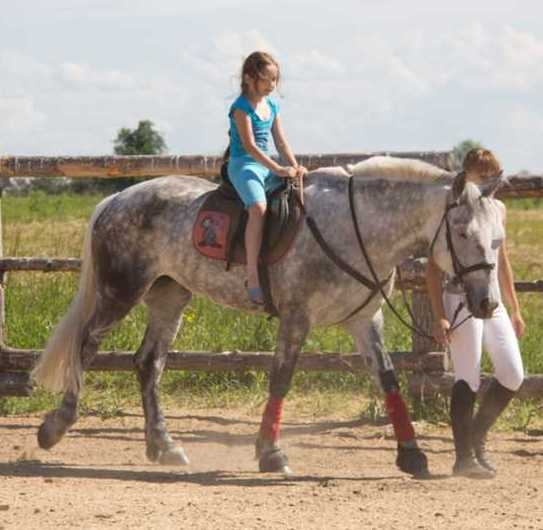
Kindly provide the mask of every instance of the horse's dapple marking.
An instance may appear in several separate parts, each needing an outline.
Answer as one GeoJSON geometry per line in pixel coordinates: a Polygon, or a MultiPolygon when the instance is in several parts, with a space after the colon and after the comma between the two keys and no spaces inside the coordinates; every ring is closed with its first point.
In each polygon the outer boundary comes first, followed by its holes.
{"type": "MultiPolygon", "coordinates": [[[[206,192],[214,188],[210,182],[192,177],[164,177],[137,184],[102,202],[95,212],[86,238],[79,292],[63,321],[59,324],[34,372],[35,378],[49,388],[66,392],[61,408],[48,415],[40,431],[40,444],[49,447],[58,442],[75,418],[82,370],[96,353],[101,338],[140,300],[148,305],[150,318],[144,339],[135,357],[143,401],[148,458],[165,463],[187,463],[187,459],[168,434],[159,401],[158,385],[165,363],[165,354],[180,325],[182,312],[193,293],[206,295],[218,303],[248,311],[256,311],[245,295],[245,266],[235,266],[225,272],[224,263],[202,257],[192,245],[192,228],[206,192]]],[[[468,183],[458,197],[450,189],[454,175],[419,161],[378,157],[349,168],[355,175],[354,199],[362,234],[380,279],[387,278],[401,261],[429,246],[440,223],[447,202],[457,199],[460,205],[449,213],[453,245],[463,265],[496,261],[496,250],[492,248],[492,235],[500,221],[489,200],[484,200],[478,187],[468,183]],[[468,227],[469,239],[461,237],[468,227]]],[[[256,443],[261,469],[268,471],[287,471],[287,455],[278,447],[278,404],[288,391],[297,359],[307,334],[313,325],[326,325],[343,320],[368,296],[369,290],[338,268],[322,251],[307,227],[303,225],[287,258],[270,267],[271,288],[280,319],[276,355],[270,375],[270,417],[263,418],[264,426],[273,424],[273,429],[264,428],[256,443]]],[[[382,299],[377,295],[363,310],[342,324],[355,338],[357,350],[366,357],[366,364],[389,397],[390,417],[401,434],[397,463],[401,470],[414,474],[426,472],[426,459],[414,440],[404,440],[413,431],[383,342],[382,299]]],[[[368,271],[357,244],[347,196],[348,175],[343,168],[327,168],[311,172],[306,179],[305,207],[319,227],[325,239],[346,262],[368,277],[368,271]]],[[[497,297],[496,276],[480,269],[464,277],[470,310],[479,317],[483,301],[497,297]]],[[[453,271],[442,230],[433,248],[434,258],[443,270],[453,271]]]]}

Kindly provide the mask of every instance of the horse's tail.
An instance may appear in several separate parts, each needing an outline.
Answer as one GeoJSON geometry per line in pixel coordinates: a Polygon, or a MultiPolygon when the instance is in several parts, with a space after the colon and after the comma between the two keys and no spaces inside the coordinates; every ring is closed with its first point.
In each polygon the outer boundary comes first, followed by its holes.
{"type": "Polygon", "coordinates": [[[89,222],[85,236],[82,254],[82,265],[78,290],[66,314],[59,323],[48,341],[44,351],[32,372],[31,376],[35,381],[51,391],[60,392],[72,391],[77,394],[81,387],[82,368],[80,355],[85,327],[94,311],[96,306],[96,281],[92,253],[92,230],[97,218],[112,197],[108,197],[97,206],[89,222]]]}

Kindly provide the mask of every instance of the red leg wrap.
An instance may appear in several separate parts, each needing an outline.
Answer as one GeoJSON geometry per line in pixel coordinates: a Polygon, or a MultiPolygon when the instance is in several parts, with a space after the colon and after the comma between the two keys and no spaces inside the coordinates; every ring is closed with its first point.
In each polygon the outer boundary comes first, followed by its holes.
{"type": "Polygon", "coordinates": [[[284,399],[280,397],[275,397],[271,396],[269,399],[264,412],[260,430],[260,435],[263,440],[277,441],[279,437],[280,426],[284,399]]]}
{"type": "Polygon", "coordinates": [[[386,408],[394,429],[396,439],[400,442],[412,440],[415,438],[415,434],[409,415],[406,405],[398,391],[392,391],[387,393],[385,398],[386,408]]]}

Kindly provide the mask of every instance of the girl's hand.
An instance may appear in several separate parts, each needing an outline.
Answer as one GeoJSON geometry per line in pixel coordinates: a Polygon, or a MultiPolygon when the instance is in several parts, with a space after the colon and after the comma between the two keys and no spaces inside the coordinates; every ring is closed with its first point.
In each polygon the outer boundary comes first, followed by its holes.
{"type": "Polygon", "coordinates": [[[441,345],[445,346],[450,343],[448,332],[449,334],[450,326],[450,322],[446,319],[442,318],[437,321],[434,325],[432,332],[433,337],[436,342],[441,345]]]}
{"type": "Polygon", "coordinates": [[[511,319],[514,330],[517,337],[518,338],[522,337],[524,334],[526,326],[524,321],[519,311],[511,315],[511,319]]]}
{"type": "Polygon", "coordinates": [[[295,178],[297,175],[297,169],[291,166],[283,166],[277,173],[278,176],[288,178],[295,178]]]}
{"type": "Polygon", "coordinates": [[[308,170],[303,166],[300,165],[296,167],[296,172],[297,172],[296,176],[299,178],[302,178],[307,174],[308,170]]]}

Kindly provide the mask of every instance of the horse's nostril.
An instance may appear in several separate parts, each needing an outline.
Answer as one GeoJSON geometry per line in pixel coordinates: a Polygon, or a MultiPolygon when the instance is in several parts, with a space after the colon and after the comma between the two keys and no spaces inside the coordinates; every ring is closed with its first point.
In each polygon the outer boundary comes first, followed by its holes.
{"type": "Polygon", "coordinates": [[[498,306],[497,302],[491,302],[489,298],[485,298],[481,301],[480,306],[480,308],[482,313],[487,315],[492,314],[492,313],[496,308],[498,306]]]}

